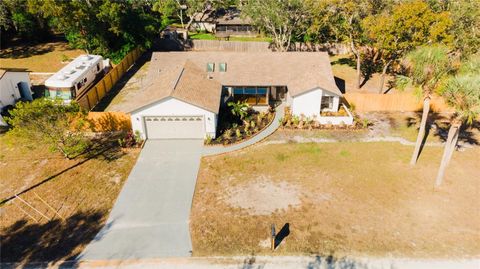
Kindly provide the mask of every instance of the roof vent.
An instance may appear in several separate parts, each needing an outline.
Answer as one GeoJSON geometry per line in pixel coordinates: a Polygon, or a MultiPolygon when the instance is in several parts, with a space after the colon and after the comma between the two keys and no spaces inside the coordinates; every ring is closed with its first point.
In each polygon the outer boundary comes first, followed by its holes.
{"type": "Polygon", "coordinates": [[[88,61],[92,59],[93,57],[90,55],[85,55],[81,57],[83,58],[81,59],[88,61]]]}
{"type": "Polygon", "coordinates": [[[61,74],[57,76],[57,79],[62,80],[68,79],[67,78],[67,76],[63,74],[61,74]]]}
{"type": "Polygon", "coordinates": [[[75,73],[75,70],[71,69],[69,70],[67,70],[63,72],[63,73],[67,75],[75,73]]]}

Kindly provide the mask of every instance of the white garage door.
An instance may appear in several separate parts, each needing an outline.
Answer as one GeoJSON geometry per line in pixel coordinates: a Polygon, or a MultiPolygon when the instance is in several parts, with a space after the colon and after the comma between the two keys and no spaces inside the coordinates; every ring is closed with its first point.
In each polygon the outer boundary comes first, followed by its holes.
{"type": "Polygon", "coordinates": [[[149,139],[190,139],[194,138],[203,139],[205,134],[204,127],[204,116],[148,116],[144,117],[147,137],[149,139]]]}

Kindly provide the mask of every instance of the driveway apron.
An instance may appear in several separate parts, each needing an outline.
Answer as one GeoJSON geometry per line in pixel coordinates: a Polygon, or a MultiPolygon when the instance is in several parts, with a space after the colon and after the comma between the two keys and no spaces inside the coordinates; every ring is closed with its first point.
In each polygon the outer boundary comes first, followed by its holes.
{"type": "Polygon", "coordinates": [[[166,257],[181,257],[190,256],[192,248],[189,230],[189,217],[196,180],[203,148],[203,140],[198,139],[190,140],[147,140],[142,151],[121,192],[110,214],[106,224],[80,256],[80,260],[89,260],[136,259],[166,257]]]}

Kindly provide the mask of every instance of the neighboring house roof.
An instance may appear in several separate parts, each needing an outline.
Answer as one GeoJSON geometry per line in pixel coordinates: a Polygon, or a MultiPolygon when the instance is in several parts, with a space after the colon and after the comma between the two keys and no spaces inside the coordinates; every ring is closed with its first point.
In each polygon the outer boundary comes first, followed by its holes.
{"type": "Polygon", "coordinates": [[[218,25],[251,25],[251,18],[245,18],[241,17],[241,13],[238,9],[232,8],[229,9],[220,9],[215,11],[213,10],[208,11],[204,14],[200,13],[195,14],[194,19],[195,22],[202,22],[215,23],[218,25]]]}
{"type": "Polygon", "coordinates": [[[250,52],[246,53],[232,52],[153,52],[151,62],[147,76],[148,86],[138,91],[127,105],[126,111],[133,111],[159,101],[167,97],[173,97],[208,110],[217,113],[220,105],[221,91],[221,86],[287,86],[290,96],[298,96],[318,87],[338,95],[342,95],[335,82],[327,52],[250,52]],[[215,72],[206,72],[207,63],[215,63],[215,72]],[[226,63],[226,72],[219,72],[219,63],[226,63]]]}

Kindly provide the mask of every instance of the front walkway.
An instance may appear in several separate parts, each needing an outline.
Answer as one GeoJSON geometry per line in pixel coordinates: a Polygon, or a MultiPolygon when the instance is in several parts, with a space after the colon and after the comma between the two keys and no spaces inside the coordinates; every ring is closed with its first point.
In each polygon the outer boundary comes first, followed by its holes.
{"type": "Polygon", "coordinates": [[[251,138],[240,143],[226,146],[222,145],[209,146],[205,146],[203,150],[203,156],[209,156],[226,153],[234,151],[239,150],[252,145],[264,139],[269,136],[274,132],[280,127],[280,119],[284,118],[285,104],[283,103],[276,108],[275,116],[271,124],[266,128],[262,131],[251,138]]]}
{"type": "Polygon", "coordinates": [[[203,145],[203,139],[195,140],[147,140],[145,145],[118,198],[110,214],[106,224],[78,258],[82,261],[103,260],[121,260],[169,257],[189,257],[192,249],[189,230],[189,217],[203,145]]]}

